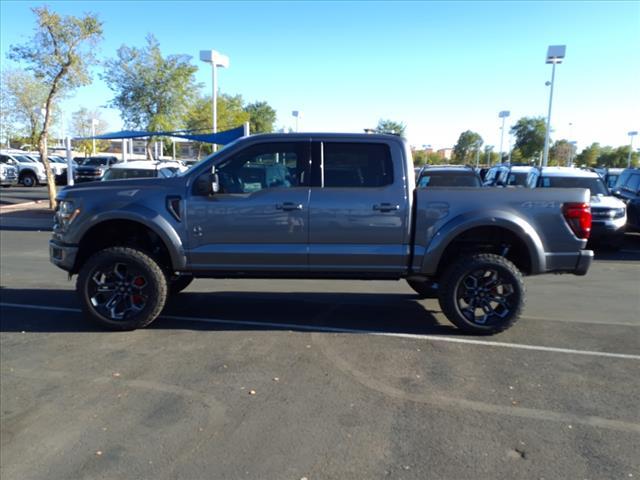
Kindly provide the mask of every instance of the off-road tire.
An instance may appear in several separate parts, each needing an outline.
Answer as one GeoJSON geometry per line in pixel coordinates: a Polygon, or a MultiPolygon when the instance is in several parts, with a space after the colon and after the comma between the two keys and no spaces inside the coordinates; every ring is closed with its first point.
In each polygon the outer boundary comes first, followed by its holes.
{"type": "Polygon", "coordinates": [[[430,281],[424,281],[424,282],[413,280],[407,280],[408,285],[418,294],[420,298],[438,298],[438,289],[433,287],[434,282],[430,281]]]}
{"type": "Polygon", "coordinates": [[[193,276],[185,275],[177,276],[168,278],[168,293],[170,296],[178,294],[186,288],[193,282],[194,278],[193,276]]]}
{"type": "Polygon", "coordinates": [[[522,275],[515,265],[505,258],[494,254],[479,253],[465,256],[451,264],[442,275],[439,292],[439,303],[443,313],[455,325],[464,332],[479,335],[490,335],[506,330],[516,323],[521,313],[525,303],[525,288],[522,275]],[[505,299],[494,308],[496,313],[487,314],[483,307],[475,307],[476,301],[486,302],[487,308],[491,308],[491,299],[500,298],[501,294],[505,299]],[[488,287],[484,284],[493,281],[490,277],[478,276],[481,272],[485,274],[496,275],[500,282],[497,287],[488,287]],[[484,323],[474,318],[477,308],[485,312],[484,323]],[[469,291],[475,289],[474,283],[483,283],[483,288],[477,287],[482,292],[476,292],[471,296],[465,296],[469,291]],[[467,302],[464,298],[471,298],[473,303],[467,302]]]}
{"type": "MultiPolygon", "coordinates": [[[[81,307],[86,317],[99,324],[114,330],[133,330],[147,326],[157,318],[165,304],[168,291],[167,280],[162,270],[156,261],[145,253],[132,248],[120,247],[111,247],[99,251],[90,257],[81,268],[77,279],[76,288],[81,301],[81,307]],[[118,268],[122,270],[122,265],[126,265],[125,271],[133,272],[129,276],[138,275],[129,281],[129,285],[140,290],[140,297],[144,299],[144,306],[134,306],[141,309],[130,315],[125,313],[123,319],[116,319],[101,312],[99,307],[94,306],[93,301],[102,294],[92,292],[97,282],[94,277],[115,272],[118,268]],[[140,276],[144,281],[144,287],[133,286],[140,276]]],[[[127,296],[129,305],[133,308],[133,296],[122,292],[121,296],[127,296]]],[[[105,297],[113,294],[114,290],[107,290],[105,297]]]]}

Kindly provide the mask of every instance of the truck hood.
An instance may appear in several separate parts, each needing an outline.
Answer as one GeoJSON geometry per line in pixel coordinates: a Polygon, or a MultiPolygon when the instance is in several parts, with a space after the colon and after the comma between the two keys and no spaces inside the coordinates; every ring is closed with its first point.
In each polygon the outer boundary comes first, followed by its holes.
{"type": "Polygon", "coordinates": [[[134,196],[138,191],[161,190],[169,193],[173,190],[181,193],[185,180],[179,177],[167,178],[157,178],[139,178],[122,180],[100,181],[81,183],[71,186],[67,186],[59,192],[58,198],[62,199],[70,197],[79,197],[92,192],[100,191],[102,195],[134,196]]]}
{"type": "Polygon", "coordinates": [[[613,209],[620,208],[624,208],[626,204],[616,197],[612,196],[601,196],[597,195],[591,197],[591,207],[594,208],[604,209],[605,208],[613,209]]]}

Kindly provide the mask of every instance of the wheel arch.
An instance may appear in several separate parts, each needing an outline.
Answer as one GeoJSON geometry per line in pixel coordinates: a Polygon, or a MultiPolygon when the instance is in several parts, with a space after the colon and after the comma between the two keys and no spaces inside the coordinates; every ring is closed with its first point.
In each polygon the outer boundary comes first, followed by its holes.
{"type": "Polygon", "coordinates": [[[475,251],[500,254],[504,256],[511,261],[526,275],[536,274],[544,270],[545,258],[543,244],[541,238],[531,225],[521,218],[514,215],[505,216],[502,212],[492,212],[484,211],[480,214],[476,212],[463,215],[450,220],[438,232],[428,246],[425,252],[422,265],[422,273],[428,276],[438,276],[446,265],[458,255],[475,251]],[[510,247],[504,255],[503,244],[510,247]]]}
{"type": "Polygon", "coordinates": [[[155,258],[163,268],[173,271],[184,269],[186,264],[186,259],[180,238],[174,228],[166,220],[154,213],[156,217],[152,222],[145,216],[130,211],[124,212],[120,211],[107,213],[91,219],[83,225],[83,229],[77,234],[79,249],[73,270],[76,274],[88,257],[99,250],[113,246],[126,246],[140,249],[155,258]]]}

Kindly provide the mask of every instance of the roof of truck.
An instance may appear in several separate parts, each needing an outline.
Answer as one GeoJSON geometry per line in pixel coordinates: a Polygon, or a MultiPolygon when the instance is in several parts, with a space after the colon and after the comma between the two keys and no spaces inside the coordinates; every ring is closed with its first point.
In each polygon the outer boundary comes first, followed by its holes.
{"type": "Polygon", "coordinates": [[[542,167],[541,172],[542,176],[546,176],[551,177],[551,176],[562,177],[574,177],[597,178],[601,176],[596,172],[584,169],[571,167],[542,167]]]}

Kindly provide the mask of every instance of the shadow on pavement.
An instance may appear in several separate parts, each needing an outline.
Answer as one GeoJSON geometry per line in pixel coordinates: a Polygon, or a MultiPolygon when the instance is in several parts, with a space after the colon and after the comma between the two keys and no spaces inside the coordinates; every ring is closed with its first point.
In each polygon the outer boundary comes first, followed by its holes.
{"type": "MultiPolygon", "coordinates": [[[[412,294],[351,293],[347,294],[298,292],[294,293],[270,292],[184,292],[169,300],[160,318],[151,325],[150,329],[185,329],[209,331],[277,330],[313,331],[316,326],[320,332],[332,328],[395,333],[430,334],[461,334],[453,326],[439,324],[433,314],[412,294]],[[208,323],[195,318],[213,319],[217,322],[252,322],[251,325],[208,323]],[[191,317],[195,320],[162,318],[164,316],[191,317]],[[287,325],[274,327],[273,323],[287,325]]],[[[0,321],[0,332],[98,332],[104,330],[84,319],[81,313],[53,310],[27,309],[3,306],[0,321]]],[[[77,309],[78,305],[75,291],[68,290],[10,289],[2,288],[0,292],[0,302],[24,305],[43,305],[77,309]]]]}

